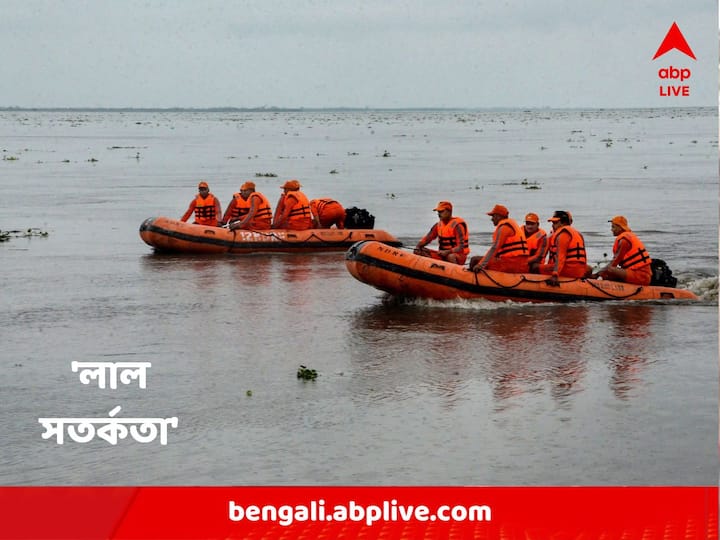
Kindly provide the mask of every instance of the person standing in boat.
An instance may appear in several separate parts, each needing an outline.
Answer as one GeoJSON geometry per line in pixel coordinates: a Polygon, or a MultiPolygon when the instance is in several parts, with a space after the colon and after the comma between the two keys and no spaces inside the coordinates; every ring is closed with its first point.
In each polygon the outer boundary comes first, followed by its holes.
{"type": "Polygon", "coordinates": [[[284,191],[280,198],[277,205],[272,225],[272,229],[306,230],[312,228],[313,224],[309,201],[306,195],[300,191],[301,185],[296,179],[286,181],[281,187],[284,191]]]}
{"type": "Polygon", "coordinates": [[[651,264],[652,260],[643,244],[631,230],[628,225],[627,219],[623,216],[615,216],[610,220],[612,233],[615,237],[613,248],[613,259],[608,265],[592,277],[598,276],[604,279],[618,281],[645,286],[650,285],[652,274],[651,264]]]}
{"type": "Polygon", "coordinates": [[[467,224],[462,218],[452,215],[453,209],[452,204],[447,201],[440,201],[434,211],[438,212],[439,221],[433,225],[427,234],[419,241],[414,250],[415,254],[456,264],[463,265],[469,253],[469,236],[467,224]],[[432,250],[424,247],[437,238],[439,250],[432,250]]]}
{"type": "Polygon", "coordinates": [[[532,212],[525,215],[525,223],[523,227],[523,232],[527,240],[528,256],[528,268],[531,272],[538,267],[544,260],[547,252],[548,244],[548,240],[547,233],[543,229],[539,228],[539,216],[532,212]]]}
{"type": "Polygon", "coordinates": [[[231,230],[242,229],[263,230],[267,230],[271,228],[272,213],[270,204],[268,200],[263,194],[256,191],[254,182],[246,181],[240,188],[240,192],[233,194],[233,199],[229,204],[223,217],[223,222],[228,223],[231,230]]]}
{"type": "Polygon", "coordinates": [[[320,199],[313,199],[309,201],[313,223],[313,228],[331,228],[334,224],[337,229],[344,229],[345,213],[344,207],[336,200],[329,198],[322,198],[320,199]]]}
{"type": "Polygon", "coordinates": [[[528,247],[523,228],[519,226],[515,220],[509,218],[509,211],[504,205],[496,204],[491,211],[487,213],[496,227],[493,236],[493,243],[484,256],[471,257],[470,270],[477,273],[483,269],[514,273],[528,272],[528,247]]]}
{"type": "Polygon", "coordinates": [[[591,273],[591,269],[587,263],[587,257],[584,239],[581,233],[571,226],[572,218],[568,211],[555,211],[553,215],[548,221],[552,223],[553,231],[549,239],[548,256],[548,262],[539,265],[538,273],[551,276],[549,283],[553,285],[559,285],[558,277],[564,277],[581,278],[588,277],[591,273]]]}
{"type": "Polygon", "coordinates": [[[195,213],[195,219],[193,223],[208,226],[220,226],[219,221],[222,213],[220,201],[209,190],[208,182],[202,181],[198,184],[198,194],[196,198],[192,200],[187,210],[180,220],[186,222],[193,213],[195,213]]]}

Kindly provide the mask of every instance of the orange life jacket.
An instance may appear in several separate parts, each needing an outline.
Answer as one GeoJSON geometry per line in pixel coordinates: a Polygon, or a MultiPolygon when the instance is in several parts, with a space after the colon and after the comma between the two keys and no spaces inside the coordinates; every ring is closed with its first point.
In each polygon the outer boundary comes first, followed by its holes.
{"type": "Polygon", "coordinates": [[[628,231],[624,231],[616,237],[613,247],[613,252],[617,253],[620,240],[624,238],[632,245],[625,254],[625,258],[618,263],[621,268],[626,269],[631,268],[638,269],[650,265],[652,261],[647,251],[642,243],[634,233],[628,231]]]}
{"type": "Polygon", "coordinates": [[[244,218],[250,210],[250,199],[246,200],[242,198],[240,192],[233,194],[234,204],[229,219],[232,221],[244,218]]]}
{"type": "Polygon", "coordinates": [[[295,199],[295,204],[293,205],[288,217],[288,221],[286,225],[287,229],[299,230],[303,230],[312,228],[312,219],[309,202],[306,195],[300,191],[296,190],[297,191],[288,191],[285,197],[284,204],[291,204],[288,199],[295,199]]]}
{"type": "MultiPolygon", "coordinates": [[[[545,231],[542,229],[538,229],[536,232],[529,236],[526,235],[528,254],[530,258],[536,259],[540,261],[545,257],[545,253],[538,253],[538,248],[539,250],[543,243],[543,239],[547,236],[545,231]]],[[[544,250],[547,251],[547,243],[545,243],[544,250]]]]}
{"type": "Polygon", "coordinates": [[[520,256],[527,256],[528,252],[526,239],[523,230],[513,219],[505,218],[498,223],[493,234],[493,243],[497,241],[498,231],[501,226],[506,224],[511,226],[514,232],[512,236],[508,237],[503,245],[497,247],[494,257],[499,258],[506,258],[520,256]]]}
{"type": "Polygon", "coordinates": [[[455,231],[456,227],[461,227],[462,247],[462,251],[459,253],[468,254],[469,252],[469,237],[467,223],[461,218],[457,217],[453,217],[446,224],[441,221],[438,222],[437,227],[439,250],[451,250],[457,247],[457,243],[455,231]]]}
{"type": "Polygon", "coordinates": [[[320,199],[313,199],[310,203],[311,210],[313,214],[318,218],[322,216],[324,211],[329,205],[342,207],[339,202],[333,199],[329,198],[322,198],[320,199]]]}
{"type": "Polygon", "coordinates": [[[209,193],[204,200],[199,194],[196,198],[195,202],[196,206],[194,211],[195,215],[195,222],[202,225],[217,226],[219,217],[216,211],[216,200],[213,194],[209,193]]]}
{"type": "Polygon", "coordinates": [[[267,198],[262,194],[258,192],[254,192],[248,197],[248,201],[252,206],[252,199],[256,197],[256,211],[249,225],[251,228],[264,230],[270,228],[272,219],[272,213],[271,206],[267,198]]]}
{"type": "Polygon", "coordinates": [[[566,261],[570,262],[587,263],[587,258],[584,240],[582,234],[572,227],[568,225],[563,225],[553,232],[549,240],[549,263],[553,263],[557,258],[557,239],[559,234],[564,232],[571,235],[566,255],[566,261]]]}

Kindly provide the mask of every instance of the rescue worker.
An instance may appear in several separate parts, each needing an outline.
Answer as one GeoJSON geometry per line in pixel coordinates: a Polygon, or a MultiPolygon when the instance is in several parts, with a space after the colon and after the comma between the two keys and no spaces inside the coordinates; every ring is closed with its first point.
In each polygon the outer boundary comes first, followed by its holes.
{"type": "Polygon", "coordinates": [[[272,213],[270,204],[268,200],[262,193],[255,191],[255,182],[247,181],[240,188],[239,193],[235,193],[232,200],[228,206],[222,221],[229,224],[229,229],[233,230],[240,229],[267,230],[271,228],[272,213]]]}
{"type": "Polygon", "coordinates": [[[301,184],[295,179],[286,181],[281,187],[284,191],[280,198],[277,205],[272,225],[273,229],[306,230],[312,228],[313,224],[309,201],[306,195],[300,191],[301,184]]]}
{"type": "Polygon", "coordinates": [[[491,211],[487,213],[496,227],[493,236],[493,243],[484,256],[480,257],[472,257],[470,263],[470,269],[476,273],[484,269],[515,273],[528,272],[528,255],[527,242],[522,228],[514,220],[509,218],[509,211],[504,205],[496,204],[491,211]]]}
{"type": "Polygon", "coordinates": [[[615,240],[613,247],[613,259],[608,265],[592,277],[598,276],[604,279],[619,281],[646,286],[650,284],[652,276],[651,259],[643,244],[631,230],[628,225],[627,219],[623,216],[616,216],[609,220],[615,240]]]}
{"type": "Polygon", "coordinates": [[[433,225],[427,234],[419,241],[414,250],[415,254],[456,264],[464,265],[469,253],[469,236],[467,224],[463,219],[452,215],[453,209],[452,204],[447,201],[440,201],[433,211],[438,212],[439,221],[433,225]],[[439,250],[432,250],[424,247],[437,238],[439,250]]]}
{"type": "Polygon", "coordinates": [[[344,229],[345,214],[345,210],[339,202],[330,198],[322,198],[320,199],[314,199],[309,201],[313,223],[313,228],[331,228],[334,224],[337,229],[344,229]]]}
{"type": "Polygon", "coordinates": [[[537,271],[537,267],[544,261],[547,252],[548,242],[547,232],[539,227],[539,216],[534,213],[528,213],[525,217],[525,223],[523,227],[523,231],[527,241],[528,255],[528,269],[532,272],[537,271]]]}
{"type": "Polygon", "coordinates": [[[587,257],[584,239],[581,233],[570,225],[572,217],[568,211],[555,211],[553,215],[548,221],[552,223],[553,231],[549,239],[548,256],[548,263],[539,264],[539,273],[552,276],[547,282],[552,285],[558,285],[560,276],[576,278],[588,277],[592,271],[587,262],[587,257]]]}
{"type": "Polygon", "coordinates": [[[208,183],[202,180],[198,185],[198,194],[196,198],[192,200],[187,210],[180,220],[186,222],[193,213],[195,213],[195,219],[193,223],[208,226],[219,226],[222,212],[219,199],[210,193],[208,183]]]}

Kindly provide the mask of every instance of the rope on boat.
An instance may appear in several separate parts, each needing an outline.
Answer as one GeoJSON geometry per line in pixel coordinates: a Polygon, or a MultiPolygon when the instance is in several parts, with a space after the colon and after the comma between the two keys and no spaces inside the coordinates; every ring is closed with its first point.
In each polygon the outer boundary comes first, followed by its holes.
{"type": "MultiPolygon", "coordinates": [[[[336,240],[328,240],[321,237],[313,232],[304,240],[300,242],[293,242],[285,238],[280,237],[274,232],[267,233],[263,231],[251,229],[231,229],[234,233],[240,230],[247,231],[262,235],[266,237],[270,237],[274,238],[280,242],[286,243],[303,244],[307,243],[314,238],[324,245],[342,244],[349,241],[353,230],[350,230],[343,238],[336,240]]],[[[303,232],[302,230],[297,232],[303,232]]]]}
{"type": "MultiPolygon", "coordinates": [[[[570,283],[578,281],[583,281],[597,290],[610,297],[616,299],[625,299],[637,295],[642,290],[642,286],[640,286],[633,292],[623,295],[614,294],[598,286],[590,280],[587,280],[583,278],[573,278],[559,283],[570,283]]],[[[515,285],[504,285],[496,280],[483,269],[479,270],[494,284],[500,288],[505,289],[512,289],[517,287],[524,282],[533,283],[540,283],[546,281],[545,279],[541,280],[535,280],[527,279],[525,275],[521,275],[520,279],[515,285]]],[[[475,274],[475,284],[479,287],[478,274],[479,272],[475,274]]]]}
{"type": "Polygon", "coordinates": [[[586,280],[587,283],[594,288],[612,298],[619,299],[625,299],[636,295],[642,290],[642,286],[640,286],[633,292],[626,295],[617,295],[607,291],[602,288],[597,286],[596,284],[589,280],[586,280]]]}
{"type": "Polygon", "coordinates": [[[481,272],[493,283],[500,288],[507,289],[512,289],[517,287],[525,281],[530,281],[526,280],[524,275],[521,275],[520,280],[516,284],[512,285],[504,285],[496,280],[491,276],[483,269],[481,269],[480,272],[473,272],[475,275],[475,283],[479,288],[478,274],[481,272]]]}

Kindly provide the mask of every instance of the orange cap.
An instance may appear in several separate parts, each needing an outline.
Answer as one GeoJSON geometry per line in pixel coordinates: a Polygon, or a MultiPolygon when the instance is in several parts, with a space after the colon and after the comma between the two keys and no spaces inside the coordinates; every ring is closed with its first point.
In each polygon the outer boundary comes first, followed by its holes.
{"type": "Polygon", "coordinates": [[[453,208],[451,203],[448,201],[440,201],[434,209],[433,211],[439,211],[448,210],[452,211],[453,208]]]}
{"type": "Polygon", "coordinates": [[[250,189],[254,190],[255,188],[256,187],[254,182],[248,181],[244,183],[243,183],[240,188],[241,191],[250,189]]]}
{"type": "Polygon", "coordinates": [[[504,217],[508,217],[509,213],[508,209],[504,206],[502,205],[496,204],[491,211],[490,211],[486,214],[491,216],[495,215],[498,215],[504,217]]]}
{"type": "Polygon", "coordinates": [[[533,213],[528,213],[525,217],[525,221],[528,222],[539,223],[539,217],[537,214],[533,213]]]}
{"type": "Polygon", "coordinates": [[[619,227],[623,230],[626,231],[630,231],[627,220],[624,216],[616,216],[611,219],[612,220],[607,221],[619,227]]]}
{"type": "Polygon", "coordinates": [[[301,185],[299,181],[292,179],[294,180],[289,180],[284,183],[281,187],[283,189],[287,189],[292,191],[299,190],[301,186],[301,185]]]}
{"type": "Polygon", "coordinates": [[[553,215],[550,219],[547,220],[550,222],[556,222],[561,221],[564,219],[569,223],[573,222],[572,221],[570,214],[566,211],[555,211],[553,215]]]}
{"type": "Polygon", "coordinates": [[[209,190],[209,186],[207,182],[203,181],[201,181],[198,185],[198,189],[203,188],[208,188],[209,190]]]}

